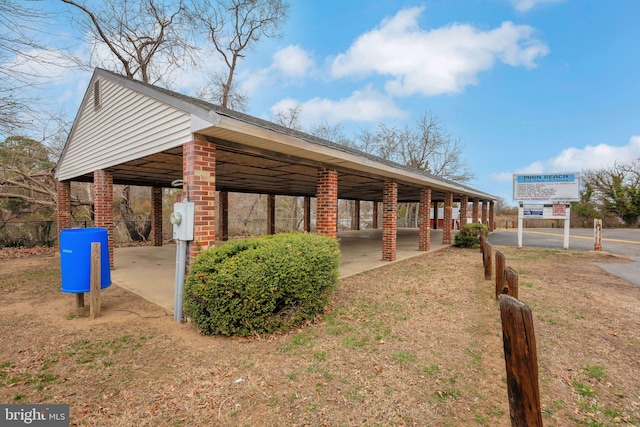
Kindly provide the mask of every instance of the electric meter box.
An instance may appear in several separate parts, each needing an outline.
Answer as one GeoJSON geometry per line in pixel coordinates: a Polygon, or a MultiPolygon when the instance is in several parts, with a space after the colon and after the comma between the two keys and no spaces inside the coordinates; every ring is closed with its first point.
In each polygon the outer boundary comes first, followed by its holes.
{"type": "Polygon", "coordinates": [[[173,225],[173,240],[192,241],[194,232],[194,203],[189,202],[174,203],[174,210],[171,214],[170,221],[173,225]]]}

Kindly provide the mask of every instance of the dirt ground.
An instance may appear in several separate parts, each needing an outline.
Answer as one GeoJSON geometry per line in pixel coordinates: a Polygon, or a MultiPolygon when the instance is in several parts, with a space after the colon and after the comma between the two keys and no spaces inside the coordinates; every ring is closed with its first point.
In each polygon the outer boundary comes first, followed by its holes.
{"type": "MultiPolygon", "coordinates": [[[[167,312],[114,285],[103,291],[102,317],[91,321],[87,310],[74,309],[74,297],[60,292],[59,258],[48,253],[19,257],[0,256],[0,403],[69,403],[72,425],[121,426],[361,426],[510,426],[499,309],[494,297],[494,282],[483,279],[482,256],[478,250],[449,248],[341,280],[325,314],[314,323],[287,334],[240,339],[221,336],[201,336],[191,324],[177,324],[167,312]]],[[[508,265],[520,274],[520,300],[532,308],[536,335],[543,420],[546,426],[640,426],[640,289],[602,271],[594,262],[627,262],[605,253],[493,247],[506,255],[508,265]]]]}

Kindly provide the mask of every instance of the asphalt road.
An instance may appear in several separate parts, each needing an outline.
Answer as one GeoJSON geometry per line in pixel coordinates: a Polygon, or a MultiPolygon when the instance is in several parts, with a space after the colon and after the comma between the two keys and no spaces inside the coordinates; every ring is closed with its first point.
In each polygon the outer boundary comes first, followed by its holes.
{"type": "MultiPolygon", "coordinates": [[[[640,287],[640,229],[603,229],[602,250],[613,254],[626,256],[631,259],[632,263],[600,263],[599,266],[610,273],[640,287]]],[[[523,229],[523,247],[536,247],[558,249],[562,249],[564,240],[562,228],[540,229],[523,229]]],[[[594,234],[593,229],[584,229],[570,228],[569,250],[578,251],[589,251],[594,249],[594,234]]],[[[499,229],[489,234],[489,243],[496,245],[517,247],[517,229],[499,229]]]]}

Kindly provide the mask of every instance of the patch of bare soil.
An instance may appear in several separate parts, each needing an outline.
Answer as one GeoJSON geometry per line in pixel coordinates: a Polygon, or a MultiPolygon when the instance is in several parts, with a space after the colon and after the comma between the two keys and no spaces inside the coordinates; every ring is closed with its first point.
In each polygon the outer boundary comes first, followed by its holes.
{"type": "MultiPolygon", "coordinates": [[[[87,309],[74,309],[74,297],[60,292],[59,259],[54,254],[0,260],[0,403],[68,403],[71,409],[72,425],[112,426],[287,425],[510,426],[499,310],[492,281],[483,280],[482,255],[476,250],[448,248],[339,281],[331,306],[316,322],[291,333],[247,339],[201,336],[191,324],[178,324],[164,310],[114,285],[103,291],[102,317],[91,321],[87,309]]],[[[507,256],[507,264],[520,274],[520,299],[532,308],[537,342],[543,418],[546,426],[584,425],[589,426],[640,425],[640,289],[602,271],[594,262],[623,262],[606,254],[495,247],[507,256]]]]}

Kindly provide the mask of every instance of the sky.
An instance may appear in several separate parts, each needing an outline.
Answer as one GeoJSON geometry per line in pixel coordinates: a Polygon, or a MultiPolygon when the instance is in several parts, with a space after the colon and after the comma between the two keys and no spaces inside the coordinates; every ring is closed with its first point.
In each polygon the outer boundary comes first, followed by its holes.
{"type": "MultiPolygon", "coordinates": [[[[413,125],[426,111],[436,116],[449,134],[465,145],[464,159],[475,176],[469,186],[512,202],[512,174],[533,173],[579,172],[585,169],[603,168],[640,158],[640,2],[636,0],[428,0],[420,2],[391,0],[290,0],[289,16],[279,40],[262,40],[239,65],[236,80],[249,99],[247,113],[270,121],[277,110],[301,104],[301,124],[305,130],[323,123],[341,126],[348,138],[383,123],[389,126],[413,125]]],[[[37,71],[47,77],[38,94],[52,109],[61,108],[73,118],[79,106],[92,72],[59,66],[37,71]]],[[[52,14],[49,23],[53,51],[57,42],[71,47],[80,55],[87,53],[86,38],[63,14],[52,14]]],[[[190,96],[201,83],[204,75],[216,67],[213,60],[208,70],[186,70],[176,78],[173,89],[190,96]]],[[[51,9],[61,10],[52,2],[46,2],[51,9]]]]}

